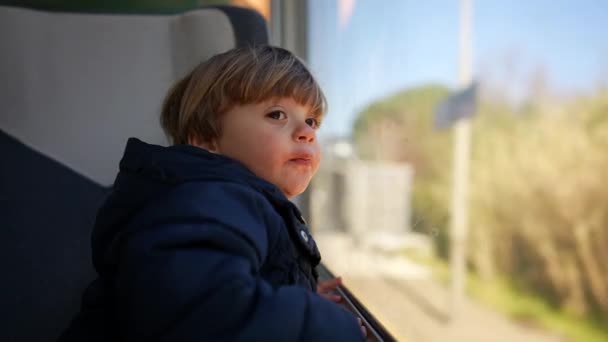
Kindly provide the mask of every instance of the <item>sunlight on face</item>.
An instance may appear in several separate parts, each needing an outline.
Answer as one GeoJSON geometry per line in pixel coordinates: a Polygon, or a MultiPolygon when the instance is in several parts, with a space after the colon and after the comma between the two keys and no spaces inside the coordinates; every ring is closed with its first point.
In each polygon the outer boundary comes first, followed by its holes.
{"type": "Polygon", "coordinates": [[[213,151],[238,160],[258,176],[274,184],[289,198],[298,195],[304,191],[318,168],[320,160],[320,149],[316,137],[317,121],[307,106],[303,106],[288,98],[282,98],[261,103],[236,106],[223,115],[221,121],[222,133],[219,139],[213,142],[213,151]]]}

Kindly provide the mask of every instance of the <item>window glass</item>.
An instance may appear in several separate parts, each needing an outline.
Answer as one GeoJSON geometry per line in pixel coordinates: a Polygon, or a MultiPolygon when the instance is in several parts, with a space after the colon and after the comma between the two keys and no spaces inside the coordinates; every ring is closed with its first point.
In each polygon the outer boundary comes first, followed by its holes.
{"type": "Polygon", "coordinates": [[[506,340],[549,340],[559,337],[575,340],[608,340],[608,269],[605,265],[608,234],[608,100],[608,3],[588,0],[516,2],[484,1],[310,0],[309,5],[309,62],[329,98],[329,112],[320,131],[325,156],[311,192],[312,225],[326,264],[334,273],[343,276],[346,284],[397,337],[410,340],[494,340],[499,330],[506,340]],[[467,272],[461,272],[449,260],[463,260],[467,272]]]}

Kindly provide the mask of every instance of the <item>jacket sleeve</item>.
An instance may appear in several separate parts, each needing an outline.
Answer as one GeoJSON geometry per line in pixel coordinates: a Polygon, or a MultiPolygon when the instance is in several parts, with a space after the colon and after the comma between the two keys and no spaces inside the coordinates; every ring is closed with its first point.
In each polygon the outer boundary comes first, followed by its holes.
{"type": "Polygon", "coordinates": [[[255,340],[274,341],[364,340],[354,315],[337,305],[303,288],[296,286],[285,286],[274,289],[260,277],[258,271],[267,254],[269,241],[267,225],[277,224],[279,219],[268,202],[258,193],[238,184],[208,183],[203,186],[197,185],[182,185],[161,201],[147,207],[132,222],[120,248],[121,254],[116,281],[116,310],[120,329],[128,341],[160,340],[165,341],[251,341],[255,340]]]}

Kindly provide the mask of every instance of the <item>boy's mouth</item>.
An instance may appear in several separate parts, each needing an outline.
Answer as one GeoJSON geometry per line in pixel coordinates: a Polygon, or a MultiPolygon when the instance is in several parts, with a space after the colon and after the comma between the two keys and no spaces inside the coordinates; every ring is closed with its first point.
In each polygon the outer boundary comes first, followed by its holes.
{"type": "Polygon", "coordinates": [[[289,160],[291,161],[289,162],[297,163],[295,164],[302,165],[310,165],[312,164],[312,160],[309,158],[294,158],[289,160]]]}
{"type": "Polygon", "coordinates": [[[302,153],[304,154],[299,154],[297,155],[293,158],[289,159],[289,161],[294,163],[298,165],[311,165],[312,163],[312,155],[307,153],[302,153]]]}

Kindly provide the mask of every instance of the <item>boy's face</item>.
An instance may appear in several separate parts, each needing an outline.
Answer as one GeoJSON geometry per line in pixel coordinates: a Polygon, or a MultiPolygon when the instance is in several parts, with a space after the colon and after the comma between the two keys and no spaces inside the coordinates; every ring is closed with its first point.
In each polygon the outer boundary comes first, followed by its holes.
{"type": "Polygon", "coordinates": [[[234,107],[223,115],[221,121],[222,133],[219,139],[213,141],[205,147],[210,150],[240,161],[254,173],[258,176],[274,184],[289,198],[298,195],[304,191],[318,168],[320,160],[320,149],[317,141],[316,130],[318,123],[307,106],[303,106],[288,98],[281,98],[262,103],[243,105],[234,107]]]}

